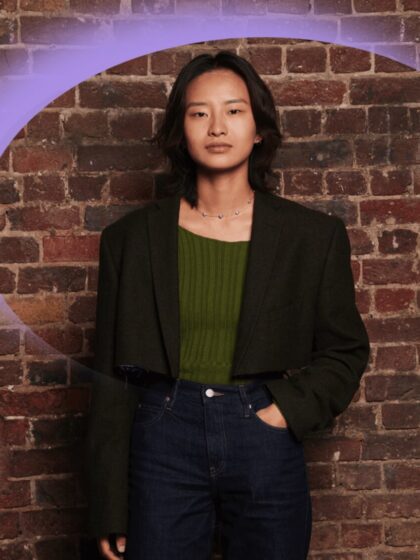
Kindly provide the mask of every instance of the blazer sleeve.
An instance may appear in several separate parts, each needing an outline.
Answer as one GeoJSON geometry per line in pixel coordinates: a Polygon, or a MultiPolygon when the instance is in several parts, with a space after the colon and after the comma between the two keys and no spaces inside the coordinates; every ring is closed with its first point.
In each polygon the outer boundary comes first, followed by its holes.
{"type": "Polygon", "coordinates": [[[109,231],[106,227],[101,234],[100,243],[96,319],[96,328],[94,340],[94,367],[90,409],[87,424],[87,433],[85,443],[84,472],[87,491],[88,509],[88,535],[92,537],[106,536],[112,533],[126,533],[128,517],[128,466],[131,426],[138,401],[136,395],[121,379],[114,375],[113,366],[115,330],[116,324],[118,285],[118,270],[110,249],[109,231]]]}
{"type": "Polygon", "coordinates": [[[290,429],[299,441],[310,431],[322,429],[328,426],[333,418],[345,410],[350,403],[359,386],[361,377],[368,363],[370,347],[367,331],[356,306],[354,284],[351,267],[351,247],[344,222],[336,216],[336,225],[332,234],[317,298],[313,349],[310,362],[292,375],[276,380],[265,382],[286,420],[290,429]]]}

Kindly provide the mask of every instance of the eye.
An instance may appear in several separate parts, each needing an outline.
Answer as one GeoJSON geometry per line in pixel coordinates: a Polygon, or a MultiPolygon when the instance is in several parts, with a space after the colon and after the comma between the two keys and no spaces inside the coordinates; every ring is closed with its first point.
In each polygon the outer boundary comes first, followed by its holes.
{"type": "Polygon", "coordinates": [[[199,115],[203,115],[206,113],[202,112],[196,112],[191,115],[193,116],[199,115]]]}
{"type": "Polygon", "coordinates": [[[228,112],[238,112],[236,113],[243,112],[241,110],[237,109],[232,109],[228,112]]]}

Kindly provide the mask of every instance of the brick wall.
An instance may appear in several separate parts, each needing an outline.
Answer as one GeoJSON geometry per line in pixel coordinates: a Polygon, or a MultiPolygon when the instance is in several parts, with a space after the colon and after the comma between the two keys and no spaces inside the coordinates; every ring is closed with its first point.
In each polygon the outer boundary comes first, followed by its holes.
{"type": "MultiPolygon", "coordinates": [[[[83,538],[86,509],[80,477],[80,454],[89,402],[99,234],[105,225],[158,193],[164,161],[144,143],[154,130],[177,70],[195,54],[227,46],[251,61],[273,90],[285,140],[276,160],[279,194],[341,217],[347,225],[353,249],[353,269],[358,303],[372,342],[371,362],[352,405],[338,418],[331,430],[309,436],[305,445],[313,502],[312,560],[416,560],[420,531],[419,487],[419,379],[420,301],[418,260],[420,201],[419,135],[420,131],[420,76],[414,69],[377,55],[319,41],[279,39],[244,39],[208,42],[144,56],[95,75],[52,102],[20,131],[0,158],[0,289],[3,296],[0,330],[0,556],[15,560],[94,559],[93,544],[83,538]]],[[[145,14],[176,15],[199,3],[179,1],[0,0],[0,79],[30,74],[49,43],[72,48],[71,31],[82,26],[113,26],[116,22],[145,14]]],[[[213,0],[205,5],[208,14],[250,15],[254,18],[271,13],[312,14],[332,21],[343,34],[350,19],[357,19],[360,27],[373,20],[376,40],[398,43],[418,62],[420,35],[420,0],[258,1],[213,0]]]]}

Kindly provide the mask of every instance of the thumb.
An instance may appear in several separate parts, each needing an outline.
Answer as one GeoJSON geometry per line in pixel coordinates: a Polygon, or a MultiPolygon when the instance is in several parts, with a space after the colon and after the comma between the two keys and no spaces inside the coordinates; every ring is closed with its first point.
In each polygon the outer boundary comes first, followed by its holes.
{"type": "Polygon", "coordinates": [[[118,552],[124,552],[126,547],[126,537],[124,536],[120,536],[116,538],[116,545],[118,552]]]}

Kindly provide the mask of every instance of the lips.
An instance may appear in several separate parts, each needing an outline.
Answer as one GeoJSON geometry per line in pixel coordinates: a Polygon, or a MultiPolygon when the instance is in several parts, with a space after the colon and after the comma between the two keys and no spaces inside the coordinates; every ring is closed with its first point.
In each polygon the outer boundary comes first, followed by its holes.
{"type": "Polygon", "coordinates": [[[206,146],[206,148],[223,148],[232,147],[231,145],[223,143],[219,144],[211,144],[206,146]]]}

